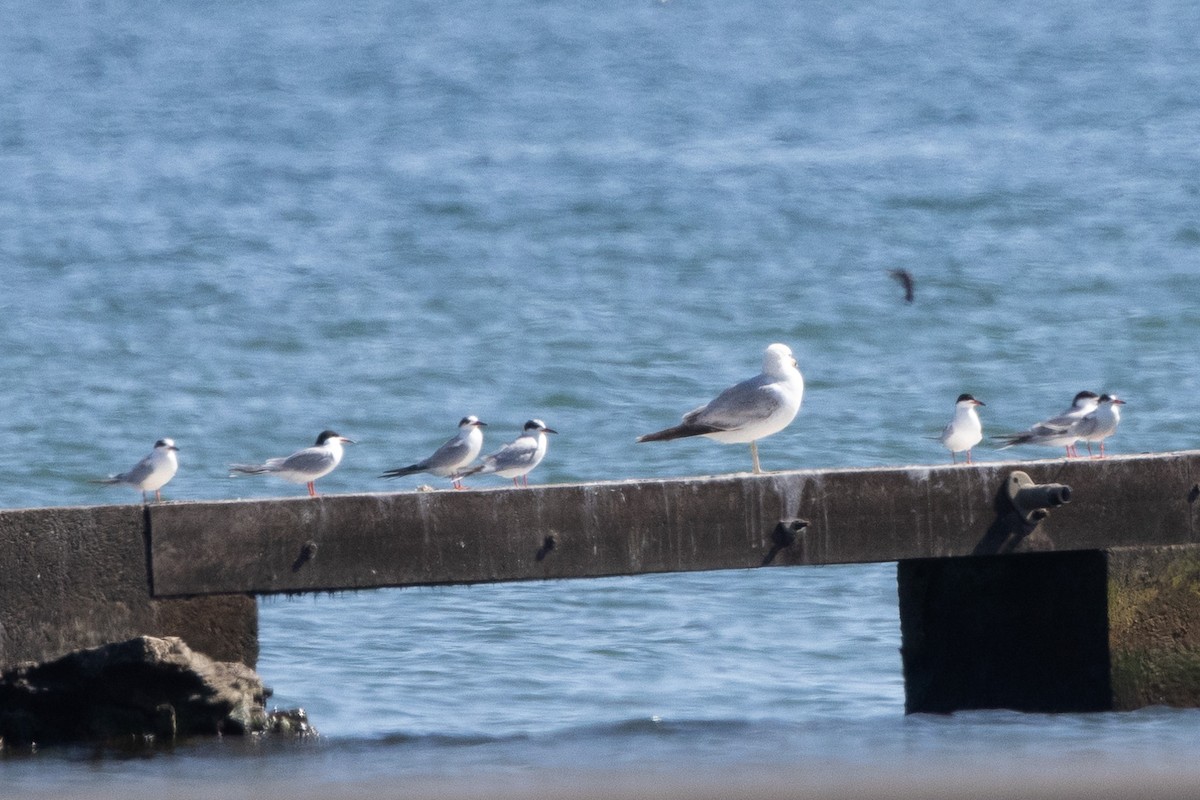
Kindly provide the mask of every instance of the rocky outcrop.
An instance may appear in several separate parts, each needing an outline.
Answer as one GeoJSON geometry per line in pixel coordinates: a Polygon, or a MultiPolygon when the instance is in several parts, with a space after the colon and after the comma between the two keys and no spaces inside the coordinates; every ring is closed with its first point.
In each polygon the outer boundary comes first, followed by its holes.
{"type": "Polygon", "coordinates": [[[75,742],[168,742],[189,736],[270,732],[300,735],[315,733],[300,710],[268,713],[263,704],[270,693],[254,670],[240,663],[218,662],[191,650],[181,639],[144,636],[118,643],[77,651],[50,662],[21,666],[0,674],[0,746],[23,746],[75,742]]]}

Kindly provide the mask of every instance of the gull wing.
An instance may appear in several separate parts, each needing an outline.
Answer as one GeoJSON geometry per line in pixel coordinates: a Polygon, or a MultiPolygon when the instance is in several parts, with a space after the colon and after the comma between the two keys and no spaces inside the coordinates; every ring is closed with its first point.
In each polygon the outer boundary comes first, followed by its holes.
{"type": "Polygon", "coordinates": [[[707,404],[686,414],[683,419],[684,423],[690,425],[709,426],[718,430],[736,430],[748,424],[770,417],[782,403],[782,399],[772,379],[762,374],[728,388],[707,404]]]}

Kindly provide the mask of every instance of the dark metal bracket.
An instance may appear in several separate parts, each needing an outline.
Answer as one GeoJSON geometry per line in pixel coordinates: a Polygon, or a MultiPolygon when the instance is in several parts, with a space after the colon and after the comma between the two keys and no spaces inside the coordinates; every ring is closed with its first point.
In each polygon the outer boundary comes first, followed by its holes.
{"type": "Polygon", "coordinates": [[[780,520],[772,532],[771,538],[773,545],[762,561],[762,566],[767,566],[772,562],[779,551],[794,544],[799,536],[810,524],[808,520],[796,518],[785,520],[780,520]]]}
{"type": "Polygon", "coordinates": [[[1049,515],[1049,509],[1056,508],[1070,502],[1072,491],[1069,486],[1062,484],[1036,484],[1025,472],[1015,471],[1010,474],[1006,487],[1007,495],[1014,508],[1025,523],[1034,526],[1049,515]]]}

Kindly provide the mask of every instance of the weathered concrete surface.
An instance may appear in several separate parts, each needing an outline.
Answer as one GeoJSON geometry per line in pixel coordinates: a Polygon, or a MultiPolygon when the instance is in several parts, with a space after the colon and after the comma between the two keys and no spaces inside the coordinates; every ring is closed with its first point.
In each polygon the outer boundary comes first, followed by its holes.
{"type": "MultiPolygon", "coordinates": [[[[0,674],[0,745],[24,746],[74,742],[126,743],[168,742],[197,735],[264,733],[284,727],[275,724],[264,705],[268,692],[255,672],[244,664],[216,661],[193,651],[178,638],[139,637],[124,642],[73,652],[52,662],[16,668],[0,674]]],[[[291,728],[291,715],[286,715],[281,721],[291,728]]],[[[305,723],[302,733],[311,732],[305,723]]]]}
{"type": "Polygon", "coordinates": [[[164,600],[150,598],[147,558],[146,512],[140,505],[30,509],[0,512],[0,669],[24,662],[47,661],[72,651],[142,635],[182,636],[191,646],[217,660],[240,661],[252,667],[257,661],[257,608],[254,599],[246,595],[164,600]]]}
{"type": "Polygon", "coordinates": [[[1116,549],[1107,552],[1109,640],[1112,677],[1113,709],[1132,709],[1152,705],[1200,707],[1200,547],[1166,547],[1158,548],[1116,549]]]}
{"type": "Polygon", "coordinates": [[[1199,541],[1200,451],[1142,456],[879,469],[809,471],[501,489],[328,496],[279,500],[175,503],[149,507],[154,594],[168,596],[237,592],[265,593],[615,575],[760,566],[773,545],[772,533],[779,521],[801,517],[811,522],[795,542],[774,555],[771,565],[825,564],[1046,551],[1092,550],[1120,546],[1184,544],[1199,541]],[[1073,499],[1031,530],[1014,512],[1003,490],[1013,469],[1025,471],[1037,482],[1070,485],[1073,499]]]}
{"type": "Polygon", "coordinates": [[[1200,546],[1175,546],[957,559],[925,559],[899,562],[898,574],[907,712],[947,712],[962,709],[1006,708],[1044,712],[1127,710],[1153,705],[1200,707],[1200,546]]]}

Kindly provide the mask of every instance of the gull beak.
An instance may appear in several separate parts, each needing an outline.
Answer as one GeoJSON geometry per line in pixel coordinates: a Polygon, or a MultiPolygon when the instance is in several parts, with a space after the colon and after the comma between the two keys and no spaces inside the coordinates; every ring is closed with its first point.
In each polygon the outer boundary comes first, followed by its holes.
{"type": "Polygon", "coordinates": [[[343,436],[339,436],[338,438],[342,443],[349,444],[356,444],[355,441],[343,436]]]}
{"type": "Polygon", "coordinates": [[[555,434],[559,433],[555,430],[547,427],[545,428],[541,428],[542,432],[547,433],[555,434]]]}
{"type": "Polygon", "coordinates": [[[986,406],[986,403],[983,402],[978,400],[974,400],[974,404],[980,406],[986,406]]]}

